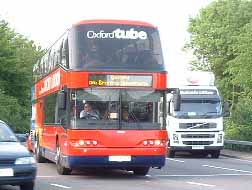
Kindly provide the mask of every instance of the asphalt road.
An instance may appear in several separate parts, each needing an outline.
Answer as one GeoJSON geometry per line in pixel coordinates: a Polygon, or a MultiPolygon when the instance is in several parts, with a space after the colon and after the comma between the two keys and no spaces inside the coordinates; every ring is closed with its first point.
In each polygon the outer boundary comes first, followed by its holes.
{"type": "MultiPolygon", "coordinates": [[[[135,177],[132,173],[118,170],[88,170],[80,172],[76,170],[71,176],[61,176],[57,174],[55,165],[51,163],[38,164],[38,172],[35,190],[62,190],[66,189],[75,190],[170,190],[248,190],[252,190],[252,160],[241,159],[222,156],[218,159],[206,158],[198,158],[187,155],[180,155],[173,159],[167,158],[166,166],[160,170],[158,169],[151,169],[148,176],[142,177],[135,177]]],[[[18,190],[18,187],[2,186],[0,190],[18,190]]]]}

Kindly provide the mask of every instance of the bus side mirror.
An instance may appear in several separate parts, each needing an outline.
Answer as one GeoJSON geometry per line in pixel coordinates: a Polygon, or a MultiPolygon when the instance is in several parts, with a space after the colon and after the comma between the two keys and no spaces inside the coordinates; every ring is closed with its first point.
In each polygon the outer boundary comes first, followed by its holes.
{"type": "Polygon", "coordinates": [[[66,93],[62,91],[61,91],[57,93],[57,104],[59,109],[63,109],[63,111],[66,107],[66,93]]]}

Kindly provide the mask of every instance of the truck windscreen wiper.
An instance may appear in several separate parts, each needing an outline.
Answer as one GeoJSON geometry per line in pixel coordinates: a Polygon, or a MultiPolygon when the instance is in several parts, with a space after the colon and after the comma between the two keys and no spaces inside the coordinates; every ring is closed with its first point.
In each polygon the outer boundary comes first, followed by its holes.
{"type": "Polygon", "coordinates": [[[180,118],[184,118],[185,119],[190,118],[190,115],[189,117],[188,112],[182,112],[184,113],[180,113],[175,117],[180,118]]]}
{"type": "Polygon", "coordinates": [[[219,114],[215,111],[210,111],[212,112],[206,112],[201,116],[203,117],[212,116],[214,115],[207,115],[210,114],[217,114],[215,115],[219,114]]]}

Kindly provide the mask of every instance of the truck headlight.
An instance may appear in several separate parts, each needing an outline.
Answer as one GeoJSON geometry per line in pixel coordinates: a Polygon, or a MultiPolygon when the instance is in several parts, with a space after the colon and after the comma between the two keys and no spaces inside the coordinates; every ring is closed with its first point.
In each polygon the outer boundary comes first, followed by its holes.
{"type": "Polygon", "coordinates": [[[35,164],[36,163],[35,159],[32,157],[20,157],[22,158],[17,158],[15,162],[16,165],[20,165],[35,164]]]}
{"type": "Polygon", "coordinates": [[[223,141],[223,134],[218,134],[217,143],[222,143],[223,141]]]}
{"type": "Polygon", "coordinates": [[[178,134],[173,134],[173,142],[175,143],[179,143],[179,141],[178,134]]]}

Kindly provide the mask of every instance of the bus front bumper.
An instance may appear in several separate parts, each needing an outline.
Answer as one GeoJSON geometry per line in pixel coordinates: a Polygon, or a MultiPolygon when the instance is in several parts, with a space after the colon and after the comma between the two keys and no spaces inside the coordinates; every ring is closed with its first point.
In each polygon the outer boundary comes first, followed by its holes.
{"type": "Polygon", "coordinates": [[[96,167],[100,167],[119,168],[142,167],[155,167],[160,168],[164,166],[165,164],[165,155],[159,156],[151,156],[147,155],[149,156],[71,156],[65,157],[65,165],[69,168],[79,168],[96,167]]]}

